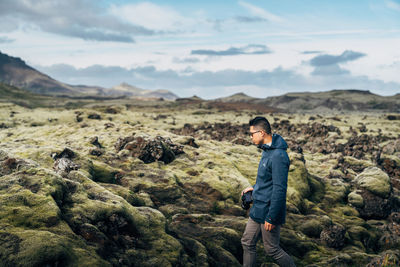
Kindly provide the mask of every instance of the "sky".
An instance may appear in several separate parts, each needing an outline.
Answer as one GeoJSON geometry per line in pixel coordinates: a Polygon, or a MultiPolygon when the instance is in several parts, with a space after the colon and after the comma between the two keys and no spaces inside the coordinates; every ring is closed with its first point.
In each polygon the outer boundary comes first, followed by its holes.
{"type": "Polygon", "coordinates": [[[116,0],[0,0],[0,51],[11,56],[22,58],[26,63],[56,79],[72,85],[84,84],[110,88],[123,82],[145,89],[167,89],[181,97],[198,96],[209,99],[226,96],[242,92],[254,97],[264,97],[280,95],[290,92],[313,92],[337,89],[351,89],[368,90],[376,94],[388,96],[400,93],[400,0],[354,0],[350,1],[308,0],[301,1],[287,0],[220,0],[186,1],[182,0],[146,1],[116,0]]]}

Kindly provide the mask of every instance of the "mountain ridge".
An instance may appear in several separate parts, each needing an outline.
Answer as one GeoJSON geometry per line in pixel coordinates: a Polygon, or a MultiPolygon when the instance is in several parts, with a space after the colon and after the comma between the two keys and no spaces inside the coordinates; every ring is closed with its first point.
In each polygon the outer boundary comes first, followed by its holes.
{"type": "Polygon", "coordinates": [[[0,51],[0,83],[6,84],[12,86],[34,93],[43,95],[62,96],[66,95],[79,97],[83,96],[96,97],[102,96],[107,97],[119,97],[123,96],[134,97],[138,97],[141,99],[161,99],[175,100],[178,96],[167,90],[160,89],[158,90],[149,90],[143,89],[124,83],[109,89],[98,86],[76,85],[71,85],[58,81],[47,75],[26,64],[26,62],[20,58],[7,55],[0,51]]]}

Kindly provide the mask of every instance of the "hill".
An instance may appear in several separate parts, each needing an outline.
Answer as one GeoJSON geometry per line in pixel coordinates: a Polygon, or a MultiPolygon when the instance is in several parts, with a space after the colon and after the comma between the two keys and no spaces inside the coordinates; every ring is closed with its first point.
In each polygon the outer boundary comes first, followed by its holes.
{"type": "Polygon", "coordinates": [[[175,100],[179,97],[178,96],[171,92],[167,90],[148,90],[139,88],[126,83],[122,83],[119,85],[115,86],[108,90],[107,89],[107,94],[118,96],[116,95],[123,95],[131,97],[148,99],[149,98],[161,98],[169,100],[175,100]]]}
{"type": "Polygon", "coordinates": [[[268,106],[280,110],[288,112],[329,112],[333,111],[340,112],[348,111],[353,112],[377,111],[382,112],[400,112],[400,101],[399,94],[387,97],[374,94],[368,91],[350,89],[348,90],[334,90],[323,92],[310,92],[288,93],[280,96],[264,98],[264,99],[251,97],[242,93],[214,100],[218,102],[243,104],[243,103],[268,106]]]}
{"type": "Polygon", "coordinates": [[[97,97],[101,96],[106,97],[117,97],[126,96],[135,98],[139,98],[143,100],[152,99],[161,99],[174,100],[178,97],[171,92],[166,90],[147,90],[138,88],[125,83],[123,83],[110,89],[103,88],[98,86],[74,85],[65,84],[46,75],[28,65],[20,58],[9,56],[0,52],[0,83],[6,84],[15,87],[29,91],[36,94],[58,96],[66,96],[81,97],[86,96],[93,97],[97,97]]]}
{"type": "Polygon", "coordinates": [[[76,86],[67,85],[52,78],[27,65],[22,59],[9,56],[0,52],[0,82],[8,85],[27,90],[33,93],[48,95],[80,95],[84,94],[88,95],[92,94],[102,94],[103,92],[100,87],[76,86]]]}

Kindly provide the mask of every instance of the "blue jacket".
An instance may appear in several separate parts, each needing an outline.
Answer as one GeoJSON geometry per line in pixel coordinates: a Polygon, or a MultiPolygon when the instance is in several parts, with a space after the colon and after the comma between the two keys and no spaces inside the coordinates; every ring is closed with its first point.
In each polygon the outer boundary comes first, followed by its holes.
{"type": "Polygon", "coordinates": [[[279,225],[285,223],[286,211],[286,197],[288,174],[290,161],[286,151],[288,146],[284,139],[279,134],[272,134],[272,144],[269,146],[265,144],[261,146],[263,150],[261,159],[259,164],[257,177],[252,194],[253,200],[253,204],[250,211],[250,217],[256,222],[264,224],[266,221],[274,225],[279,225]]]}

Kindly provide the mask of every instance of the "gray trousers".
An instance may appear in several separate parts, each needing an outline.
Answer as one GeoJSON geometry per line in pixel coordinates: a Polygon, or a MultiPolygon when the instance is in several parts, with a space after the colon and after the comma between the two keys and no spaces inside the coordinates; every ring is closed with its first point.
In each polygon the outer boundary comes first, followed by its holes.
{"type": "Polygon", "coordinates": [[[258,239],[262,236],[265,252],[270,256],[281,266],[288,267],[296,266],[295,265],[291,257],[279,246],[280,234],[280,225],[275,226],[275,228],[270,231],[266,231],[264,225],[256,222],[250,218],[249,218],[243,235],[241,241],[243,249],[243,267],[254,267],[256,262],[256,246],[258,239]]]}

